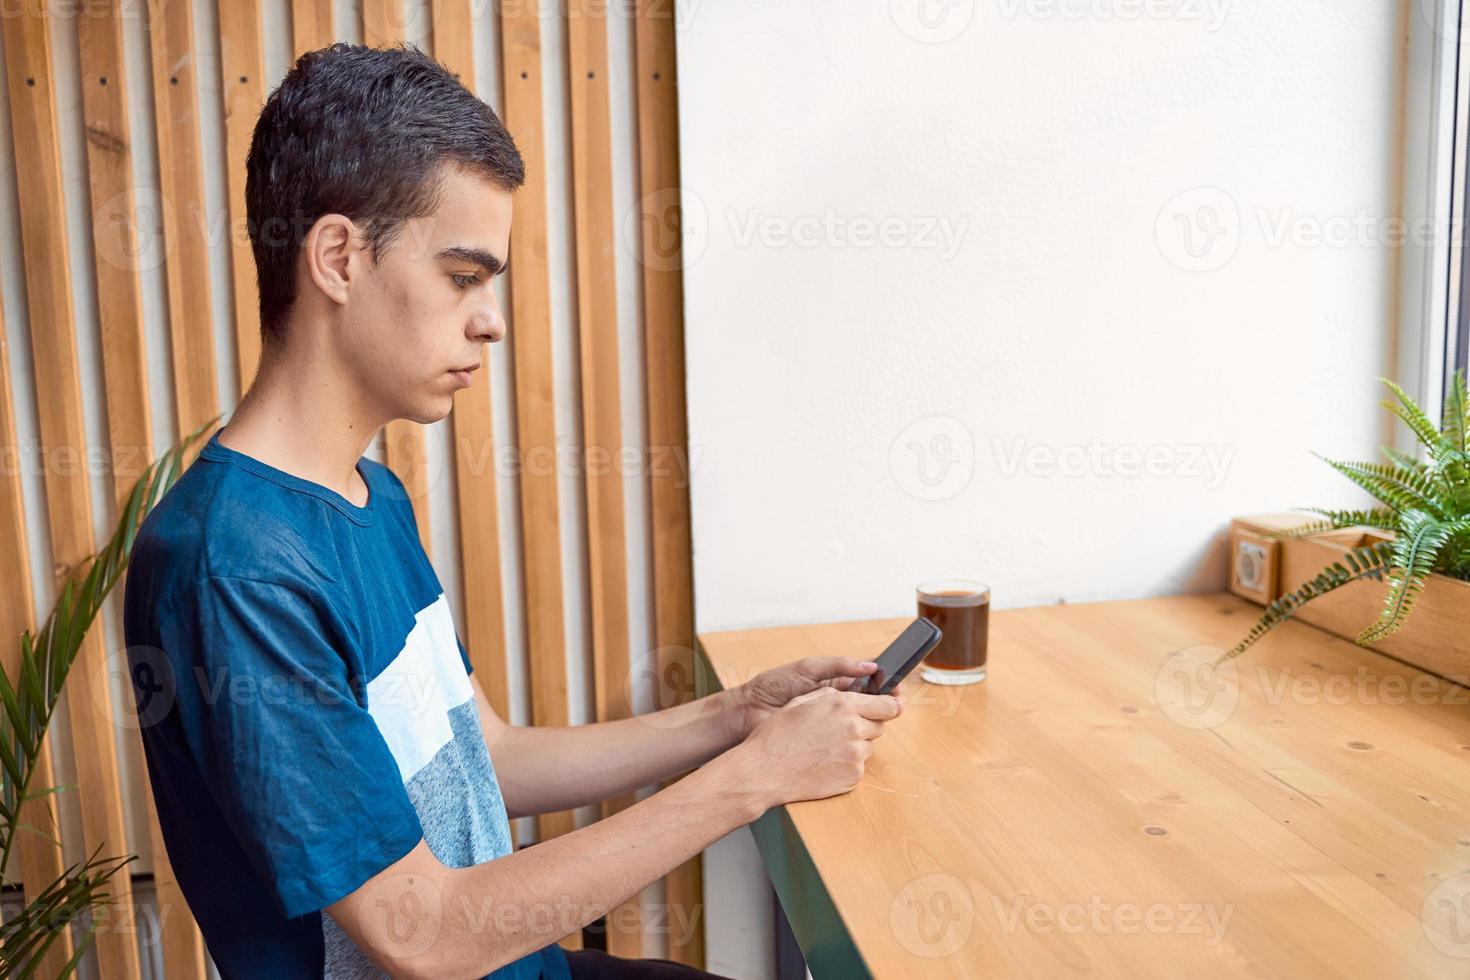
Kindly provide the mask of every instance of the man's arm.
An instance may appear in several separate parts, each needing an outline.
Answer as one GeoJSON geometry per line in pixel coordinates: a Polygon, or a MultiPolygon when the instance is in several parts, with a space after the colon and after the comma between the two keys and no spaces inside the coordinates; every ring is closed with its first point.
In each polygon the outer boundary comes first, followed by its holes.
{"type": "Polygon", "coordinates": [[[510,818],[565,810],[610,799],[657,783],[702,764],[744,739],[757,722],[792,698],[824,686],[843,687],[848,679],[866,676],[875,665],[839,657],[814,657],[765,672],[746,684],[663,710],[614,721],[576,726],[511,726],[496,714],[482,690],[475,674],[470,674],[483,733],[510,818]]]}
{"type": "Polygon", "coordinates": [[[479,978],[592,922],[727,833],[751,821],[772,806],[801,799],[818,799],[850,790],[857,783],[884,723],[902,710],[897,698],[840,692],[828,687],[793,699],[760,726],[745,742],[655,795],[594,824],[495,860],[464,868],[446,869],[422,840],[411,852],[326,909],[356,943],[381,969],[398,978],[479,978]]]}

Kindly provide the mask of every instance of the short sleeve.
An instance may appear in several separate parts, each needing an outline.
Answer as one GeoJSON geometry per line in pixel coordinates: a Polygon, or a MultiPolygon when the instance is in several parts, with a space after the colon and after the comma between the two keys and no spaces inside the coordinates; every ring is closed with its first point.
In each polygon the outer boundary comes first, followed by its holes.
{"type": "Polygon", "coordinates": [[[467,675],[473,675],[473,667],[463,642],[456,637],[461,658],[467,675]]]}
{"type": "Polygon", "coordinates": [[[179,684],[178,706],[190,750],[213,797],[253,865],[272,888],[283,915],[292,918],[318,910],[347,895],[413,849],[424,834],[390,750],[371,714],[354,694],[342,625],[333,618],[324,600],[298,587],[216,575],[203,581],[179,613],[178,627],[203,672],[196,684],[179,684]]]}

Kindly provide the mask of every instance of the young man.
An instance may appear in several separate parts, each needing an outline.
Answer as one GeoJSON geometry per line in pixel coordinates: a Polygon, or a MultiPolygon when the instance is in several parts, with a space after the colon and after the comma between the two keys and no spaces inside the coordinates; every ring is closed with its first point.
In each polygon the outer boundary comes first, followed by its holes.
{"type": "Polygon", "coordinates": [[[568,728],[511,727],[490,708],[459,640],[441,586],[420,544],[404,485],[362,453],[389,420],[439,421],[506,327],[490,283],[506,266],[513,191],[524,181],[522,159],[494,112],[420,52],[339,45],[303,56],[265,104],[248,159],[247,212],[258,273],[264,351],[256,380],[232,417],[142,526],[126,584],[125,633],[152,788],[169,861],[224,978],[699,976],[673,963],[564,952],[554,944],[773,805],[840,794],[854,787],[884,723],[900,713],[899,701],[845,690],[874,666],[840,658],[812,658],[764,673],[730,691],[642,718],[568,728]],[[658,794],[598,823],[512,854],[508,817],[561,811],[611,798],[701,766],[658,794]]]}

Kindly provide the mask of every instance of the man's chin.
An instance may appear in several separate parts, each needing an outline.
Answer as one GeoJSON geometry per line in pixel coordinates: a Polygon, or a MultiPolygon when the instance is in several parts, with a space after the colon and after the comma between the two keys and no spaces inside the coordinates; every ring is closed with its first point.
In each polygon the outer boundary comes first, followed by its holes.
{"type": "Polygon", "coordinates": [[[427,425],[441,421],[449,415],[453,406],[452,396],[447,398],[437,399],[432,402],[405,408],[399,416],[400,419],[427,425]]]}

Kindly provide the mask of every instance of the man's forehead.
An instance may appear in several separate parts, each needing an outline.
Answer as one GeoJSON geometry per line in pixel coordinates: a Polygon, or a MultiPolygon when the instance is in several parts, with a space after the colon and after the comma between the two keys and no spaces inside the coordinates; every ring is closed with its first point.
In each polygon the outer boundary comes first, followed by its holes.
{"type": "Polygon", "coordinates": [[[428,233],[426,244],[431,255],[453,250],[457,253],[451,256],[473,261],[492,256],[501,266],[505,262],[512,213],[511,194],[487,180],[452,168],[446,175],[441,186],[435,211],[423,219],[428,233]]]}

